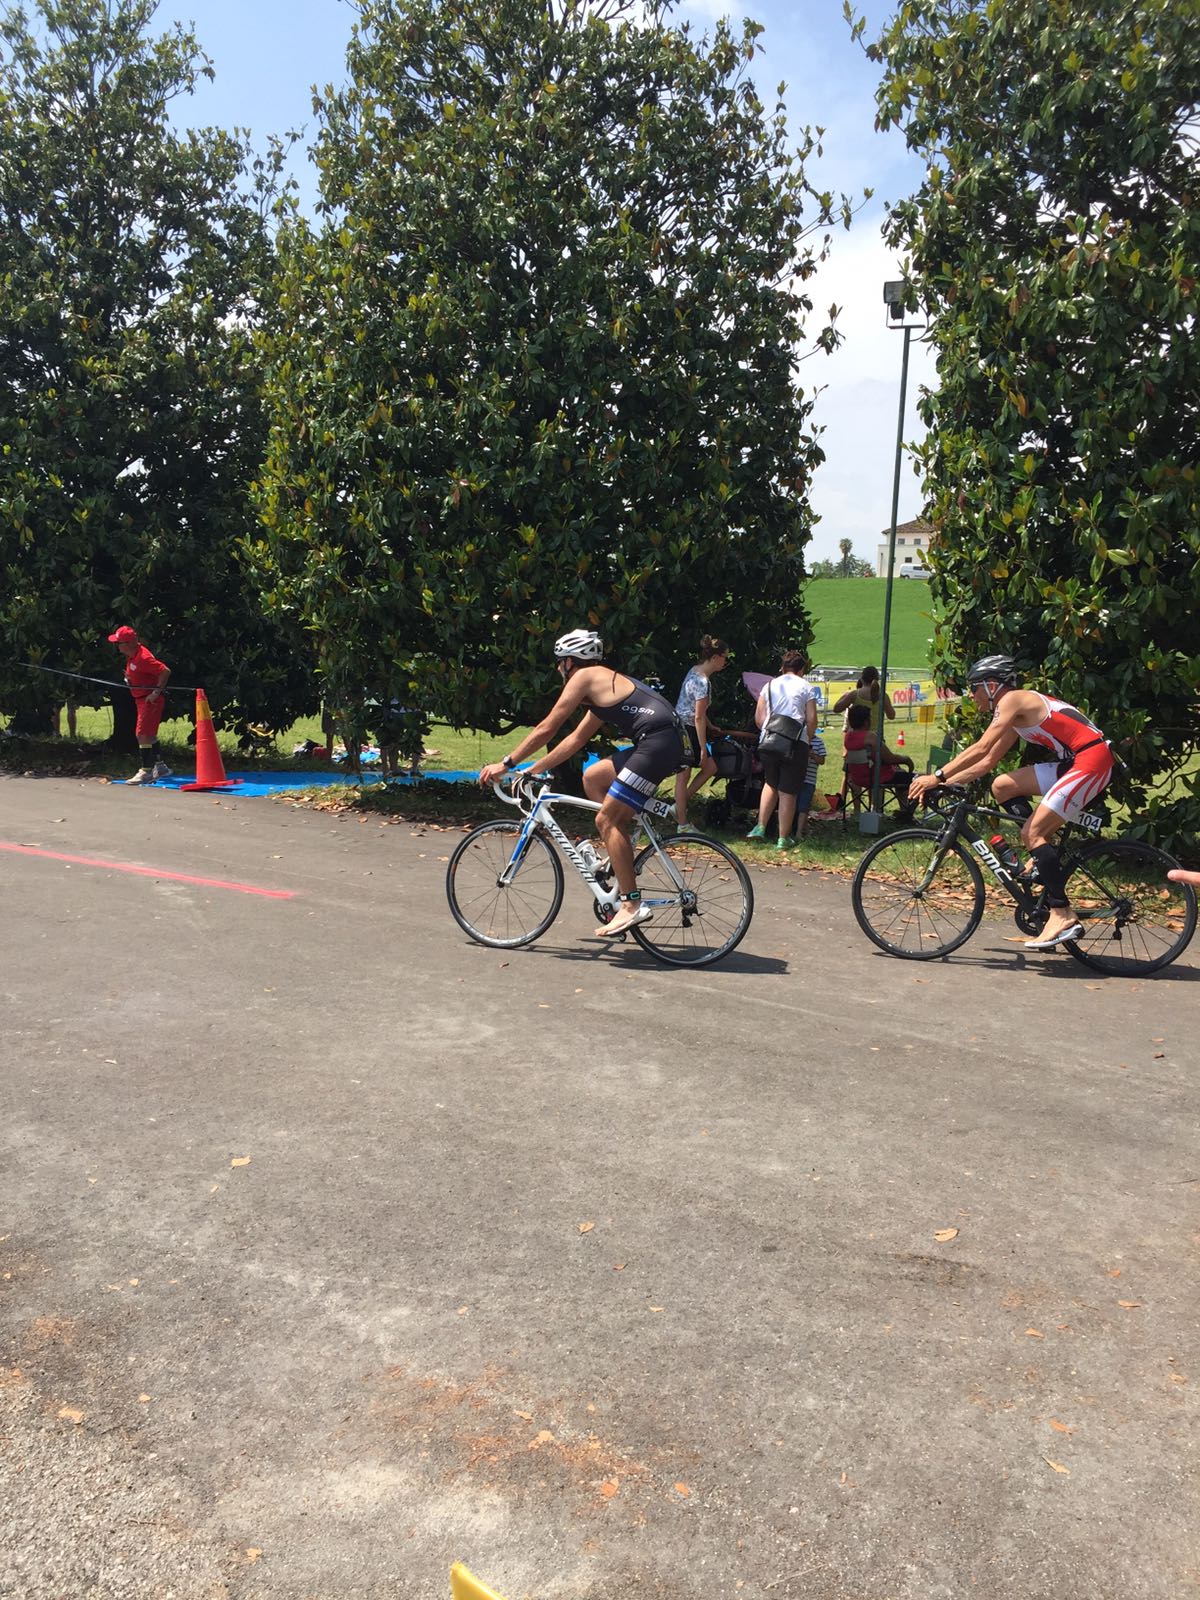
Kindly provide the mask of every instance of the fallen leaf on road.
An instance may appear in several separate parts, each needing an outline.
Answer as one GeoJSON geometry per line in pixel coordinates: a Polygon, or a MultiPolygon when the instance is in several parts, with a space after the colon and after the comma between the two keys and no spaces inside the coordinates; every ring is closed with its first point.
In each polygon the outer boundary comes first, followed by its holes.
{"type": "Polygon", "coordinates": [[[1107,1270],[1107,1275],[1111,1278],[1115,1279],[1121,1276],[1122,1269],[1118,1268],[1107,1270]]]}
{"type": "Polygon", "coordinates": [[[612,1270],[616,1272],[620,1272],[625,1270],[626,1264],[625,1262],[614,1264],[612,1270]]]}
{"type": "Polygon", "coordinates": [[[458,1308],[456,1315],[463,1316],[468,1313],[469,1307],[465,1305],[458,1308]]]}
{"type": "Polygon", "coordinates": [[[1047,1465],[1054,1471],[1059,1474],[1066,1475],[1070,1475],[1070,1469],[1060,1463],[1055,1461],[1050,1458],[1043,1458],[1047,1465]]]}
{"type": "Polygon", "coordinates": [[[540,1449],[542,1445],[549,1442],[553,1442],[554,1436],[550,1430],[543,1429],[539,1431],[535,1438],[528,1443],[527,1450],[536,1450],[540,1449]]]}
{"type": "Polygon", "coordinates": [[[1044,1333],[1034,1328],[1028,1328],[1024,1331],[1026,1336],[1040,1339],[1044,1338],[1044,1333]]]}
{"type": "Polygon", "coordinates": [[[533,1414],[526,1411],[515,1411],[514,1415],[524,1420],[529,1421],[533,1420],[533,1414]]]}
{"type": "Polygon", "coordinates": [[[139,1403],[145,1404],[150,1402],[151,1396],[145,1393],[140,1393],[137,1398],[139,1403]]]}
{"type": "Polygon", "coordinates": [[[691,1492],[688,1484],[681,1482],[676,1482],[674,1486],[676,1492],[683,1497],[689,1497],[691,1492]]]}
{"type": "Polygon", "coordinates": [[[609,1479],[601,1483],[599,1492],[604,1497],[610,1499],[618,1493],[619,1489],[619,1482],[615,1479],[609,1479]]]}
{"type": "Polygon", "coordinates": [[[1171,1381],[1180,1384],[1185,1384],[1189,1381],[1187,1376],[1180,1374],[1171,1374],[1171,1381]]]}
{"type": "Polygon", "coordinates": [[[81,1424],[85,1417],[85,1411],[78,1409],[63,1405],[58,1412],[58,1417],[71,1422],[76,1425],[81,1424]]]}
{"type": "Polygon", "coordinates": [[[245,1551],[247,1562],[251,1564],[255,1563],[262,1556],[262,1550],[257,1547],[247,1547],[245,1551]]]}
{"type": "Polygon", "coordinates": [[[578,1230],[581,1234],[589,1232],[593,1230],[595,1225],[593,1221],[587,1221],[578,1225],[578,1230]]]}
{"type": "Polygon", "coordinates": [[[1071,1435],[1075,1429],[1059,1420],[1054,1418],[1049,1418],[1049,1426],[1056,1432],[1067,1435],[1071,1435]]]}
{"type": "Polygon", "coordinates": [[[649,1309],[652,1313],[661,1313],[665,1311],[665,1308],[661,1306],[650,1306],[649,1309]]]}
{"type": "Polygon", "coordinates": [[[1133,1309],[1140,1308],[1141,1303],[1135,1301],[1122,1299],[1118,1301],[1118,1305],[1122,1308],[1127,1309],[1133,1309]]]}
{"type": "Polygon", "coordinates": [[[230,1166],[236,1168],[243,1167],[251,1163],[251,1158],[247,1156],[231,1158],[230,1166]]]}
{"type": "Polygon", "coordinates": [[[933,1236],[936,1241],[941,1242],[947,1242],[957,1237],[960,1231],[957,1228],[952,1227],[936,1231],[933,1236]]]}
{"type": "Polygon", "coordinates": [[[1155,1052],[1153,1058],[1154,1059],[1165,1059],[1165,1052],[1155,1052]]]}

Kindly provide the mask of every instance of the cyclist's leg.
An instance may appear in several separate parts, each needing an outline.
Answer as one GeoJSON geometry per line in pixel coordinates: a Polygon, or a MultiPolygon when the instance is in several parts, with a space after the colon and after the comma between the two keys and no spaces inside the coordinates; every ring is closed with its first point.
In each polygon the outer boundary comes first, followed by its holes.
{"type": "Polygon", "coordinates": [[[639,922],[649,920],[653,912],[641,906],[630,832],[638,815],[655,796],[659,784],[674,774],[678,768],[679,748],[678,737],[672,727],[653,731],[635,744],[633,749],[624,755],[597,817],[597,828],[605,842],[621,896],[619,908],[613,920],[596,933],[608,938],[639,922]]]}
{"type": "Polygon", "coordinates": [[[597,936],[609,937],[623,931],[632,924],[649,918],[650,913],[641,909],[631,837],[632,826],[641,808],[625,802],[610,793],[605,798],[596,819],[598,831],[605,845],[621,897],[616,914],[609,923],[596,929],[597,936]]]}
{"type": "Polygon", "coordinates": [[[1022,831],[1045,889],[1045,902],[1049,911],[1047,922],[1037,940],[1027,942],[1031,948],[1044,947],[1070,937],[1072,931],[1080,927],[1072,909],[1066,889],[1067,875],[1055,837],[1067,821],[1073,821],[1107,786],[1112,774],[1111,757],[1106,747],[1097,746],[1095,758],[1088,760],[1093,752],[1085,752],[1052,783],[1045,780],[1057,769],[1043,763],[1032,769],[1039,782],[1042,801],[1022,831]]]}
{"type": "Polygon", "coordinates": [[[996,775],[992,783],[991,790],[993,796],[1001,807],[1007,809],[1008,804],[1018,798],[1027,799],[1032,796],[1043,792],[1039,786],[1038,767],[1030,765],[1017,768],[1013,771],[996,775]]]}
{"type": "Polygon", "coordinates": [[[583,775],[583,785],[586,796],[593,801],[603,801],[616,776],[616,769],[613,759],[606,758],[595,761],[585,768],[583,775]]]}

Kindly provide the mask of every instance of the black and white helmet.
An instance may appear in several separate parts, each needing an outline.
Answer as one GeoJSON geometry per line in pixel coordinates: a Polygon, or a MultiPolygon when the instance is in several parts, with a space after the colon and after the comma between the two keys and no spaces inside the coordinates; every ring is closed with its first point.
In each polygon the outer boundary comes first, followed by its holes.
{"type": "Polygon", "coordinates": [[[588,661],[600,660],[604,653],[603,641],[597,632],[583,629],[575,629],[566,633],[556,640],[554,646],[554,654],[556,661],[570,658],[588,661]]]}
{"type": "Polygon", "coordinates": [[[1003,654],[990,654],[977,659],[969,668],[967,674],[967,684],[973,686],[989,682],[997,682],[1004,685],[1014,686],[1018,676],[1015,662],[1011,657],[1003,654]]]}

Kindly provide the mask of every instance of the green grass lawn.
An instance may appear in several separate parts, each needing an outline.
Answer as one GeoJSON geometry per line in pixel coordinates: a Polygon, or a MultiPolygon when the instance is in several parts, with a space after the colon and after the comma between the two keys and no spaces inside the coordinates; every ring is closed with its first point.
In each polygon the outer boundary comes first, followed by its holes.
{"type": "MultiPolygon", "coordinates": [[[[807,584],[803,597],[815,627],[811,655],[815,664],[845,666],[880,665],[886,583],[877,579],[816,579],[807,584]]],[[[889,660],[892,667],[924,668],[929,660],[933,628],[931,599],[927,580],[907,580],[894,582],[889,660]]]]}

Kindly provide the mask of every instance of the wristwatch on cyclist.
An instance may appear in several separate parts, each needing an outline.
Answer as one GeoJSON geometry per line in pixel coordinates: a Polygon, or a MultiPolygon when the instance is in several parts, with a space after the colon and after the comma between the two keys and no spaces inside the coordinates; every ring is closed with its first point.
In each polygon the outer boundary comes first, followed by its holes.
{"type": "Polygon", "coordinates": [[[505,769],[510,772],[514,770],[517,764],[516,762],[506,755],[502,760],[502,764],[505,769]]]}
{"type": "Polygon", "coordinates": [[[938,782],[943,784],[947,781],[945,773],[943,768],[937,768],[934,773],[935,778],[938,782]]]}

